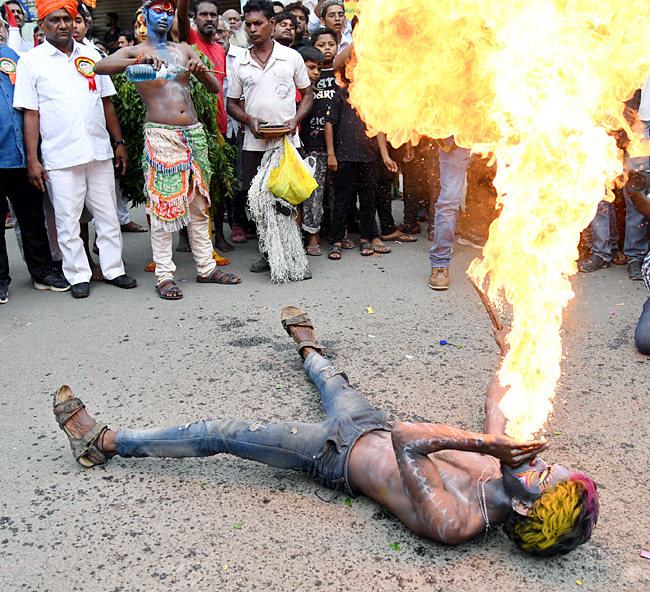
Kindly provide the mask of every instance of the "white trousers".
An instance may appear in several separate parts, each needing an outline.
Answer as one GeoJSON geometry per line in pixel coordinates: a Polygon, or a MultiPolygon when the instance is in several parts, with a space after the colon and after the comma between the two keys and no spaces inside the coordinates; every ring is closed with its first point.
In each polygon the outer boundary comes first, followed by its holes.
{"type": "MultiPolygon", "coordinates": [[[[213,257],[213,247],[209,231],[209,215],[206,211],[206,202],[203,196],[197,193],[189,205],[189,214],[188,235],[191,248],[196,264],[198,275],[206,277],[215,269],[216,263],[213,257]]],[[[173,241],[173,234],[153,223],[150,232],[153,256],[156,267],[155,271],[158,284],[165,280],[172,279],[176,268],[172,259],[173,241]]]]}
{"type": "Polygon", "coordinates": [[[63,273],[71,285],[90,281],[91,272],[80,234],[80,218],[85,204],[94,218],[101,271],[106,279],[113,279],[125,273],[122,257],[122,238],[116,211],[116,199],[112,160],[108,159],[101,161],[95,161],[72,167],[47,171],[49,178],[48,189],[54,207],[57,233],[59,246],[63,255],[63,273]]]}

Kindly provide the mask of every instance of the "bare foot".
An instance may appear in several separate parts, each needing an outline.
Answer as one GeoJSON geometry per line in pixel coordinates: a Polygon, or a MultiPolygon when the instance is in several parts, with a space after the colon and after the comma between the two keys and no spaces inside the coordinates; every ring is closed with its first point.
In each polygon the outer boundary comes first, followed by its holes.
{"type": "Polygon", "coordinates": [[[94,261],[90,263],[91,271],[91,281],[101,281],[105,279],[102,273],[100,266],[98,265],[97,265],[94,261]]]}
{"type": "Polygon", "coordinates": [[[218,238],[215,236],[214,240],[214,244],[215,248],[225,253],[231,252],[236,248],[232,244],[228,243],[223,236],[218,238]]]}

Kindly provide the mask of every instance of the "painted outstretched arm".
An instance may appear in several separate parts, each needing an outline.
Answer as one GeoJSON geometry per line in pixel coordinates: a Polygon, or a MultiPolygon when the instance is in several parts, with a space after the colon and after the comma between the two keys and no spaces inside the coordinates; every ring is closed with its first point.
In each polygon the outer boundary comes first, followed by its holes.
{"type": "MultiPolygon", "coordinates": [[[[505,434],[506,419],[499,407],[500,403],[507,391],[500,383],[497,369],[487,389],[485,403],[485,418],[483,428],[485,434],[505,434]]],[[[504,327],[500,330],[493,329],[495,336],[495,340],[500,349],[501,355],[501,363],[508,351],[509,346],[506,342],[506,338],[510,330],[509,327],[504,327]]]]}
{"type": "Polygon", "coordinates": [[[491,455],[511,466],[516,466],[532,459],[548,445],[544,442],[538,441],[523,443],[517,442],[504,435],[474,433],[439,424],[429,424],[397,422],[392,429],[392,442],[402,482],[413,507],[413,516],[399,516],[411,529],[417,533],[445,543],[453,544],[465,541],[477,534],[476,524],[468,520],[470,509],[469,503],[463,503],[456,493],[447,490],[435,465],[428,455],[443,450],[467,451],[491,455]]]}
{"type": "Polygon", "coordinates": [[[187,46],[188,56],[188,61],[186,65],[188,71],[196,77],[205,87],[208,91],[214,94],[218,94],[221,90],[219,82],[217,78],[201,60],[196,52],[191,48],[187,46]]]}
{"type": "Polygon", "coordinates": [[[101,60],[95,64],[95,73],[99,75],[114,75],[124,72],[127,67],[137,63],[142,64],[149,64],[153,65],[154,69],[159,70],[162,65],[167,65],[167,61],[156,56],[147,55],[140,49],[135,46],[122,48],[113,54],[101,60]]]}

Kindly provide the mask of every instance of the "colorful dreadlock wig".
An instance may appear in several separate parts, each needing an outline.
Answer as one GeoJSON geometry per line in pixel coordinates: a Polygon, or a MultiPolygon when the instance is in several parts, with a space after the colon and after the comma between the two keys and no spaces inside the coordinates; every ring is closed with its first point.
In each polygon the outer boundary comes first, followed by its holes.
{"type": "Polygon", "coordinates": [[[598,519],[599,504],[596,485],[588,476],[573,473],[570,479],[559,483],[554,487],[543,492],[533,505],[529,514],[525,517],[513,511],[504,524],[504,530],[519,548],[540,556],[549,556],[567,553],[589,540],[592,530],[598,519]]]}

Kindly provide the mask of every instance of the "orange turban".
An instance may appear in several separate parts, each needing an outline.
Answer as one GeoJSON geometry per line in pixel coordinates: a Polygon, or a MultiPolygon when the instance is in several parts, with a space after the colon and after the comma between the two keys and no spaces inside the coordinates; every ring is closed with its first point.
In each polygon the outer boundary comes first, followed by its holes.
{"type": "Polygon", "coordinates": [[[61,9],[65,9],[74,20],[77,14],[77,0],[36,0],[35,3],[39,20],[42,19],[52,12],[61,9]]]}

